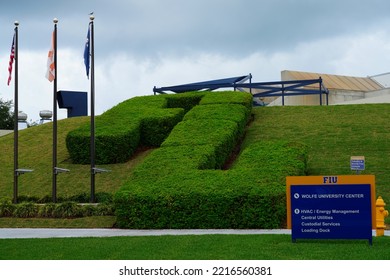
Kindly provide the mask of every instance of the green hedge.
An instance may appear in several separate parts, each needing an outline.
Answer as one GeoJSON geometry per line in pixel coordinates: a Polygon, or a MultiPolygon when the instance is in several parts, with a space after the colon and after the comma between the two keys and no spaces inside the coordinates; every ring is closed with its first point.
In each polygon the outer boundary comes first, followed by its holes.
{"type": "Polygon", "coordinates": [[[210,119],[206,120],[190,120],[179,123],[173,130],[167,139],[163,142],[162,147],[188,146],[203,145],[210,145],[215,148],[216,168],[221,168],[230,154],[236,142],[238,135],[238,127],[236,123],[228,120],[217,120],[210,119]]]}
{"type": "MultiPolygon", "coordinates": [[[[282,142],[257,143],[247,147],[242,152],[232,169],[224,171],[215,169],[221,168],[244,133],[245,126],[249,118],[252,104],[252,97],[249,93],[235,92],[204,92],[173,95],[155,96],[133,98],[122,103],[103,114],[97,122],[97,139],[99,139],[99,150],[101,163],[125,161],[139,145],[162,146],[147,157],[144,162],[138,165],[129,179],[115,195],[114,199],[118,226],[125,228],[274,228],[283,226],[286,217],[285,198],[285,176],[304,175],[306,166],[305,148],[298,144],[282,142]]],[[[84,162],[88,162],[89,136],[88,129],[84,127],[69,134],[69,147],[74,144],[84,157],[84,162]],[[75,143],[84,142],[79,148],[75,143]]]]}
{"type": "MultiPolygon", "coordinates": [[[[138,97],[124,101],[96,118],[95,122],[96,150],[96,164],[108,164],[125,162],[132,156],[139,145],[154,146],[159,146],[165,139],[173,128],[184,116],[185,109],[181,108],[168,108],[168,102],[171,98],[164,96],[146,96],[142,97],[138,97]]],[[[90,124],[86,125],[68,133],[66,140],[67,148],[73,163],[86,164],[90,162],[90,124]]],[[[194,99],[192,96],[188,97],[188,94],[184,94],[177,99],[194,99]]]]}
{"type": "Polygon", "coordinates": [[[58,203],[36,204],[32,202],[24,202],[17,204],[13,204],[9,201],[0,201],[0,217],[32,218],[74,218],[92,216],[110,216],[114,215],[114,208],[113,204],[109,203],[103,203],[95,205],[82,205],[72,201],[58,203]]]}
{"type": "MultiPolygon", "coordinates": [[[[97,116],[95,121],[96,151],[96,164],[102,164],[119,163],[127,161],[134,153],[139,145],[152,146],[159,146],[167,137],[176,124],[181,121],[185,113],[201,102],[205,104],[214,104],[221,100],[225,102],[229,99],[231,99],[230,103],[243,104],[247,107],[251,105],[251,100],[247,93],[235,92],[221,92],[217,93],[213,92],[191,92],[180,94],[136,97],[125,101],[112,108],[100,116],[97,116]]],[[[67,134],[66,143],[72,163],[86,164],[90,162],[90,125],[87,124],[67,134]]]]}
{"type": "MultiPolygon", "coordinates": [[[[220,170],[204,170],[192,169],[206,161],[208,156],[200,157],[202,148],[205,148],[203,154],[207,154],[206,150],[207,146],[199,146],[196,152],[198,156],[177,162],[173,158],[165,159],[157,170],[155,159],[163,154],[168,155],[167,151],[162,151],[168,149],[173,157],[177,151],[173,147],[163,148],[150,155],[151,159],[146,161],[138,167],[132,178],[121,189],[115,196],[117,223],[122,228],[268,228],[278,228],[284,226],[286,214],[285,177],[295,175],[305,175],[305,148],[301,145],[282,142],[269,143],[260,143],[250,146],[243,151],[237,163],[233,169],[224,171],[220,170]]],[[[177,154],[177,158],[182,158],[184,154],[177,154]]],[[[208,153],[212,154],[213,150],[209,149],[208,153]]]]}
{"type": "Polygon", "coordinates": [[[301,175],[305,173],[306,159],[305,148],[298,144],[282,142],[257,143],[246,148],[241,154],[233,168],[225,171],[212,169],[221,167],[242,134],[250,114],[251,95],[243,93],[222,92],[214,94],[205,94],[198,105],[188,112],[158,149],[151,153],[142,164],[138,165],[132,176],[114,197],[118,226],[125,228],[275,228],[283,226],[286,217],[285,176],[301,175]]]}
{"type": "Polygon", "coordinates": [[[141,121],[141,141],[142,145],[149,146],[159,146],[166,138],[170,133],[174,126],[181,121],[184,115],[183,109],[177,108],[175,109],[159,109],[158,111],[154,110],[155,111],[148,113],[144,111],[145,117],[141,121]]]}
{"type": "MultiPolygon", "coordinates": [[[[216,227],[218,221],[231,226],[235,226],[233,222],[226,217],[221,219],[220,213],[224,212],[231,206],[232,199],[226,199],[227,191],[219,185],[225,181],[226,177],[222,171],[206,170],[222,167],[242,134],[249,115],[252,101],[249,94],[245,93],[234,92],[235,101],[227,102],[232,93],[223,92],[219,93],[205,93],[200,102],[209,95],[218,96],[218,98],[198,106],[193,107],[185,116],[182,122],[176,125],[166,140],[162,143],[161,148],[156,150],[149,155],[142,164],[137,167],[129,181],[116,197],[118,224],[123,227],[146,228],[165,228],[216,227]],[[208,204],[213,208],[209,215],[210,219],[203,218],[208,204]],[[209,185],[214,186],[215,194],[207,191],[209,185]],[[216,104],[219,100],[223,100],[222,104],[216,104]],[[201,213],[195,209],[201,207],[201,213]]],[[[196,98],[191,99],[186,103],[177,94],[174,99],[168,99],[171,106],[182,106],[189,103],[195,105],[196,98]]]]}
{"type": "Polygon", "coordinates": [[[221,104],[239,104],[245,106],[249,110],[249,114],[252,107],[252,95],[245,92],[229,91],[223,91],[219,92],[213,92],[212,94],[208,94],[203,97],[199,103],[199,105],[221,104]]]}
{"type": "Polygon", "coordinates": [[[214,120],[215,121],[220,120],[231,121],[236,123],[238,127],[237,135],[242,135],[250,115],[250,109],[240,104],[211,104],[207,106],[196,106],[189,112],[185,116],[183,120],[201,120],[206,122],[210,120],[214,120]]]}
{"type": "Polygon", "coordinates": [[[201,100],[205,95],[209,94],[209,92],[190,92],[186,93],[170,95],[165,95],[167,102],[167,107],[170,108],[182,108],[187,112],[191,110],[194,106],[198,105],[201,100]]]}

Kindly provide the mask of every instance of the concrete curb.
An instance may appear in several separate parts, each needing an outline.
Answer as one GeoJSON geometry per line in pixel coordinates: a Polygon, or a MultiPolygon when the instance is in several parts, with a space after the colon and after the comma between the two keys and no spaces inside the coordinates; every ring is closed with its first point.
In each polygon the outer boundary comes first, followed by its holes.
{"type": "Polygon", "coordinates": [[[176,235],[204,235],[227,234],[247,235],[262,234],[291,234],[291,230],[282,229],[262,230],[240,230],[226,229],[222,230],[212,229],[193,229],[173,230],[169,229],[157,230],[137,230],[115,229],[64,229],[42,228],[4,228],[0,230],[0,239],[21,238],[52,238],[75,237],[103,237],[126,236],[153,236],[176,235]]]}
{"type": "MultiPolygon", "coordinates": [[[[104,237],[127,236],[155,236],[178,235],[214,235],[218,234],[223,235],[249,235],[272,234],[291,234],[291,230],[287,229],[271,229],[267,230],[257,229],[252,230],[218,229],[193,229],[173,230],[169,229],[159,230],[137,230],[115,229],[64,229],[42,228],[0,228],[0,239],[40,238],[59,238],[92,237],[104,237]]],[[[385,231],[385,236],[390,236],[390,230],[385,231]]],[[[375,230],[373,230],[373,236],[375,236],[375,230]]]]}

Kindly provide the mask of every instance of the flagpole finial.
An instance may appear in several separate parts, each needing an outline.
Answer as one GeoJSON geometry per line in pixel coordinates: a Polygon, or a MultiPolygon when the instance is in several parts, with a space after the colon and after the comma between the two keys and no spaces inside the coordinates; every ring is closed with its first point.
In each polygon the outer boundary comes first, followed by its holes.
{"type": "Polygon", "coordinates": [[[53,21],[54,24],[57,24],[58,23],[58,19],[56,18],[54,18],[53,21]]]}
{"type": "Polygon", "coordinates": [[[96,17],[92,14],[94,13],[90,14],[90,17],[89,17],[92,22],[95,18],[96,17]]]}
{"type": "Polygon", "coordinates": [[[19,24],[18,20],[17,22],[16,20],[14,23],[15,26],[18,26],[19,24]]]}

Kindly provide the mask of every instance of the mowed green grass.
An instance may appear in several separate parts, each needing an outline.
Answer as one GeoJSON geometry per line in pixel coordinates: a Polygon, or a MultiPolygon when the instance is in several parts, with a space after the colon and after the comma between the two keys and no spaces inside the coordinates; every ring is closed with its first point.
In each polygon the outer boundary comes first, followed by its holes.
{"type": "Polygon", "coordinates": [[[253,109],[255,119],[248,129],[242,148],[254,142],[268,140],[287,140],[296,141],[306,144],[308,148],[308,175],[350,175],[357,173],[350,171],[350,156],[365,156],[365,170],[360,174],[371,174],[376,176],[376,194],[381,196],[390,205],[390,115],[390,104],[370,104],[368,105],[328,106],[266,107],[253,109]]]}
{"type": "MultiPolygon", "coordinates": [[[[121,237],[101,238],[12,239],[0,240],[1,253],[0,259],[92,259],[139,259],[143,260],[162,259],[228,259],[315,260],[347,259],[352,260],[390,260],[390,237],[374,238],[373,246],[368,246],[368,240],[300,240],[293,244],[289,235],[210,235],[202,236],[121,237]]],[[[390,105],[380,105],[361,105],[318,107],[269,107],[253,109],[254,120],[248,128],[242,148],[257,141],[282,139],[301,142],[307,145],[309,150],[308,175],[330,175],[353,174],[349,168],[349,160],[351,155],[364,155],[366,159],[366,170],[362,173],[376,175],[377,191],[390,206],[390,161],[388,160],[390,152],[390,105]]],[[[50,194],[51,138],[51,124],[21,131],[21,167],[36,168],[36,173],[21,176],[21,194],[38,196],[50,194]],[[42,177],[44,172],[48,179],[42,177]]],[[[64,144],[65,132],[88,120],[81,118],[61,121],[59,127],[62,134],[59,138],[60,148],[60,165],[74,171],[59,176],[61,194],[75,194],[79,192],[88,192],[89,176],[88,166],[74,165],[69,162],[64,144]]],[[[125,164],[106,166],[112,173],[103,174],[97,178],[98,191],[115,192],[120,186],[122,179],[131,173],[132,168],[148,154],[146,152],[125,164]]],[[[3,152],[0,158],[0,197],[12,197],[12,136],[0,137],[0,148],[3,152]]]]}
{"type": "Polygon", "coordinates": [[[88,238],[64,238],[42,239],[18,239],[0,240],[0,247],[2,251],[0,259],[15,260],[123,260],[250,260],[373,260],[390,260],[390,237],[374,238],[372,247],[367,240],[299,240],[295,243],[291,243],[291,236],[287,235],[202,235],[200,236],[166,236],[132,237],[88,238]]]}
{"type": "MultiPolygon", "coordinates": [[[[366,160],[366,169],[362,174],[372,174],[376,176],[376,193],[380,195],[390,204],[390,159],[390,104],[373,104],[369,105],[272,107],[253,108],[254,121],[248,126],[242,149],[255,142],[267,140],[285,140],[302,142],[308,146],[308,175],[345,175],[352,174],[349,163],[350,156],[363,155],[366,160]]],[[[52,123],[34,127],[19,132],[19,168],[34,168],[34,172],[20,176],[19,181],[19,195],[36,197],[51,196],[52,165],[52,123]]],[[[58,196],[65,197],[90,192],[90,165],[71,164],[65,144],[65,137],[69,131],[90,120],[86,117],[61,120],[58,124],[58,166],[70,169],[69,173],[57,176],[57,188],[58,196]]],[[[102,166],[112,172],[96,175],[96,192],[106,192],[115,193],[126,179],[131,175],[133,168],[149,154],[151,150],[145,150],[130,159],[127,163],[102,166]]],[[[13,199],[13,134],[0,137],[0,198],[13,199]]]]}
{"type": "MultiPolygon", "coordinates": [[[[52,185],[52,122],[42,125],[23,130],[19,132],[19,168],[26,168],[35,170],[31,173],[25,174],[19,177],[19,184],[18,192],[20,196],[24,196],[41,198],[45,196],[51,197],[52,185]]],[[[72,164],[69,158],[69,154],[66,148],[65,140],[68,132],[89,121],[88,117],[67,118],[58,122],[58,167],[69,169],[70,173],[62,173],[57,176],[57,197],[67,197],[83,193],[90,194],[90,165],[72,164]]],[[[143,150],[126,163],[101,166],[98,167],[109,169],[112,172],[96,175],[96,192],[104,192],[113,193],[118,190],[123,180],[130,176],[132,168],[152,150],[143,150]]],[[[0,199],[4,198],[12,200],[13,194],[13,133],[0,138],[0,199]]]]}

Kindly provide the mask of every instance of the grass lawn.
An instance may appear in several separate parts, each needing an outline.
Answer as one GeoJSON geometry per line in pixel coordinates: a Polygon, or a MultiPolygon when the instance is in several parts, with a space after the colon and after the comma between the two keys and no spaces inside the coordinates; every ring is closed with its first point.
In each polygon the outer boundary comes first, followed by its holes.
{"type": "MultiPolygon", "coordinates": [[[[364,155],[366,159],[366,169],[362,174],[372,174],[376,176],[376,194],[382,196],[387,204],[390,205],[390,188],[388,184],[390,180],[390,160],[390,121],[390,104],[372,104],[366,105],[331,106],[307,106],[263,107],[253,109],[254,121],[248,126],[245,139],[242,145],[242,149],[254,142],[260,141],[285,139],[305,143],[308,147],[308,175],[345,175],[354,174],[350,171],[349,164],[350,156],[357,155],[364,155]]],[[[20,131],[20,156],[19,163],[20,167],[35,169],[33,173],[21,176],[19,180],[19,195],[42,197],[46,195],[51,196],[51,139],[52,123],[20,131]]],[[[65,139],[67,132],[88,121],[87,117],[60,120],[58,124],[58,158],[59,166],[70,169],[71,173],[58,175],[58,196],[68,196],[83,193],[89,193],[90,184],[89,165],[77,165],[69,162],[69,156],[65,146],[65,139]]],[[[96,191],[113,193],[118,190],[122,183],[132,172],[133,168],[149,154],[152,150],[142,150],[126,163],[102,166],[112,171],[96,176],[96,191]]],[[[13,165],[13,136],[11,134],[0,138],[0,149],[2,153],[0,160],[0,198],[12,199],[13,181],[12,171],[13,165]]],[[[22,227],[26,222],[22,221],[20,225],[13,221],[15,227],[22,227]]],[[[10,222],[4,223],[0,218],[0,228],[10,222]]],[[[385,221],[390,224],[390,216],[385,221]]],[[[51,226],[55,227],[54,222],[50,221],[51,226]]],[[[32,227],[33,220],[27,225],[32,227]]],[[[87,222],[84,227],[89,227],[87,222]]]]}
{"type": "MultiPolygon", "coordinates": [[[[19,132],[19,168],[25,168],[32,169],[35,171],[19,177],[19,195],[22,196],[41,198],[45,196],[51,196],[52,186],[52,123],[48,123],[43,125],[32,127],[19,132]]],[[[67,197],[83,193],[90,194],[90,165],[72,164],[70,161],[68,152],[66,148],[65,139],[68,132],[89,121],[88,117],[76,117],[62,120],[58,122],[58,167],[69,169],[69,173],[61,174],[57,176],[57,197],[67,197]]],[[[96,192],[104,192],[113,193],[118,190],[123,181],[131,174],[132,168],[145,158],[144,157],[152,151],[151,149],[140,149],[132,159],[125,163],[121,164],[104,165],[98,166],[112,171],[96,176],[96,192]]],[[[0,158],[0,198],[6,198],[12,201],[13,193],[13,133],[0,138],[0,151],[2,151],[0,158]]]]}
{"type": "MultiPolygon", "coordinates": [[[[390,188],[388,184],[390,180],[390,160],[390,121],[390,104],[371,104],[367,105],[329,106],[308,106],[262,107],[253,109],[254,120],[248,128],[242,147],[258,141],[283,139],[302,142],[309,147],[308,175],[347,175],[352,174],[349,164],[350,156],[363,155],[366,159],[366,170],[362,173],[376,175],[377,194],[382,196],[386,202],[390,203],[390,188]]],[[[43,125],[20,131],[19,138],[19,167],[35,169],[32,173],[21,176],[19,180],[19,195],[41,197],[47,195],[51,196],[51,142],[52,123],[43,125]]],[[[70,173],[58,175],[58,196],[70,196],[90,192],[90,182],[89,165],[70,164],[69,156],[65,144],[65,137],[69,131],[88,121],[87,117],[60,120],[58,124],[58,166],[70,169],[70,173]]],[[[96,192],[116,192],[131,173],[134,167],[149,154],[152,150],[143,150],[126,163],[101,166],[112,171],[96,177],[96,192]]],[[[0,137],[0,149],[2,153],[0,160],[0,198],[13,199],[13,134],[5,136],[0,137]]]]}
{"type": "MultiPolygon", "coordinates": [[[[374,238],[373,246],[369,246],[367,241],[324,241],[306,241],[300,240],[296,243],[291,243],[291,237],[287,235],[245,235],[214,235],[208,236],[119,237],[105,238],[12,239],[0,240],[0,259],[92,259],[184,259],[230,259],[234,260],[249,259],[299,260],[303,259],[317,260],[345,259],[352,260],[390,260],[390,237],[374,238]]],[[[308,175],[345,175],[352,174],[349,167],[350,156],[363,155],[366,159],[366,170],[362,173],[376,175],[377,192],[390,206],[390,160],[390,104],[369,105],[294,107],[269,107],[253,109],[254,120],[248,128],[242,148],[257,141],[282,139],[301,142],[307,145],[309,150],[308,175]]],[[[23,175],[20,179],[20,195],[40,197],[51,194],[51,123],[20,132],[20,167],[34,169],[34,173],[23,175]]],[[[58,196],[67,196],[89,191],[89,166],[70,164],[64,141],[67,131],[89,120],[84,117],[59,121],[59,166],[70,169],[70,174],[61,174],[58,179],[58,196]]],[[[0,219],[0,227],[111,227],[115,222],[112,216],[69,220],[39,219],[0,219]]],[[[103,166],[113,171],[98,176],[96,191],[115,192],[137,164],[151,151],[143,151],[127,163],[103,166]]],[[[12,161],[12,134],[0,138],[0,150],[3,151],[0,160],[0,197],[12,199],[12,161]]],[[[385,220],[390,223],[389,217],[385,220]]]]}
{"type": "Polygon", "coordinates": [[[350,169],[350,156],[365,156],[366,167],[362,174],[371,174],[376,176],[376,194],[381,196],[390,205],[390,188],[388,182],[390,182],[390,133],[390,104],[367,104],[365,105],[331,106],[294,106],[257,108],[253,109],[255,119],[248,128],[243,147],[257,141],[284,139],[303,143],[308,146],[308,175],[350,175],[355,174],[350,169]]]}
{"type": "Polygon", "coordinates": [[[201,236],[169,236],[90,238],[64,238],[42,239],[0,239],[0,246],[1,250],[0,259],[7,260],[390,260],[390,237],[374,238],[372,247],[364,240],[299,240],[295,243],[291,243],[291,236],[287,235],[205,235],[201,236]]]}

